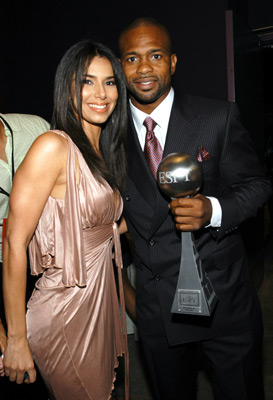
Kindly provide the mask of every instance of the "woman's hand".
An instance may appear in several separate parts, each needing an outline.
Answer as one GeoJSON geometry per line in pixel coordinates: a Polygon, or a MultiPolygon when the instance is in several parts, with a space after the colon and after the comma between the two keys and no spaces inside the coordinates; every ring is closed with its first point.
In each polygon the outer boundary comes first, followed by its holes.
{"type": "Polygon", "coordinates": [[[24,383],[33,383],[36,379],[36,372],[31,352],[26,338],[24,337],[19,339],[17,338],[8,338],[6,347],[5,352],[4,361],[5,375],[8,376],[10,381],[14,381],[18,384],[24,383]],[[26,371],[29,377],[25,378],[25,373],[26,371]]]}

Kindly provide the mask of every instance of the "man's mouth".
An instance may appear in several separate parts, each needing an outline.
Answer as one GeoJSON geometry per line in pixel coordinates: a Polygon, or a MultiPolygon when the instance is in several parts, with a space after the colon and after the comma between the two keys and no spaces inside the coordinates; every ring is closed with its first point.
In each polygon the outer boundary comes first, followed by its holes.
{"type": "Polygon", "coordinates": [[[141,79],[138,79],[134,80],[134,84],[140,88],[144,90],[151,89],[155,84],[157,80],[154,78],[145,78],[141,79]]]}

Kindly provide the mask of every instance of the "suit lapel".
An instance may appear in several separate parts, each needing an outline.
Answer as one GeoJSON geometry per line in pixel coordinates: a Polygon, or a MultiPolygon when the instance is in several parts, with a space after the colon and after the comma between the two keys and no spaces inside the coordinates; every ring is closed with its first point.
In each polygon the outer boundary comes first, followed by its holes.
{"type": "MultiPolygon", "coordinates": [[[[181,152],[197,155],[197,150],[200,143],[199,137],[202,131],[203,118],[197,116],[190,104],[188,97],[184,96],[181,101],[175,96],[170,119],[163,156],[164,157],[172,153],[181,152]]],[[[154,214],[157,218],[154,218],[150,233],[151,237],[158,229],[167,217],[169,213],[168,203],[172,200],[166,196],[158,189],[155,204],[155,210],[154,214]]]]}

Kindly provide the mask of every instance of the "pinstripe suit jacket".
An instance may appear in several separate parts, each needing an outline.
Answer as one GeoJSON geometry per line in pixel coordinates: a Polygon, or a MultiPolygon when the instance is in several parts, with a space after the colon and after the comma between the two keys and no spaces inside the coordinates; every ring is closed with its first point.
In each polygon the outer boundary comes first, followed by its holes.
{"type": "Polygon", "coordinates": [[[271,195],[271,186],[254,151],[248,134],[240,123],[238,109],[236,104],[184,95],[180,96],[175,93],[163,156],[180,151],[196,155],[200,146],[204,147],[211,157],[202,163],[204,174],[204,182],[200,192],[206,196],[215,196],[220,202],[222,209],[222,224],[220,230],[205,228],[195,232],[195,241],[203,264],[211,280],[219,300],[213,315],[209,317],[180,315],[170,313],[179,272],[181,252],[181,233],[176,231],[173,220],[168,208],[169,199],[161,193],[149,170],[141,149],[131,120],[128,135],[128,176],[126,189],[124,193],[124,213],[130,234],[134,243],[134,261],[137,271],[137,312],[138,326],[141,334],[166,334],[171,345],[212,338],[241,332],[247,329],[252,321],[261,321],[259,305],[252,284],[243,244],[237,226],[248,218],[254,216],[259,208],[263,206],[271,195]]]}

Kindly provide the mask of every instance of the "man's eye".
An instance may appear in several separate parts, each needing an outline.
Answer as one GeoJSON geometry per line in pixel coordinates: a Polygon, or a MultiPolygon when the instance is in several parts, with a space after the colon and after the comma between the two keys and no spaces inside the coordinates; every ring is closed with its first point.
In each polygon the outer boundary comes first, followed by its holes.
{"type": "Polygon", "coordinates": [[[136,57],[132,56],[128,58],[127,61],[131,63],[135,61],[136,61],[136,57]]]}
{"type": "Polygon", "coordinates": [[[155,59],[160,59],[163,57],[159,54],[154,54],[153,57],[155,59]]]}

